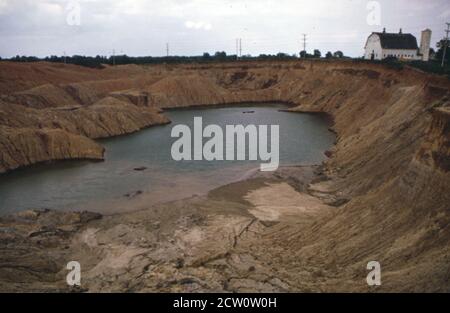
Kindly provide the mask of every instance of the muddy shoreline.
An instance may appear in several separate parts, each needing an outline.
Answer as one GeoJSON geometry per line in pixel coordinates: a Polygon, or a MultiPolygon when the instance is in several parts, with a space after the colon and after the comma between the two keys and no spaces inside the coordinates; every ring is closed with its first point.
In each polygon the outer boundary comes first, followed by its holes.
{"type": "Polygon", "coordinates": [[[294,286],[278,278],[267,281],[271,268],[252,257],[248,261],[242,260],[235,264],[236,260],[242,258],[241,246],[256,245],[265,250],[275,243],[261,242],[262,236],[276,226],[303,225],[309,223],[319,215],[328,213],[332,208],[316,198],[316,210],[310,204],[308,212],[300,210],[292,212],[293,205],[305,202],[303,197],[292,202],[292,195],[301,195],[311,197],[308,193],[308,185],[314,180],[324,180],[320,166],[299,166],[295,167],[284,167],[273,173],[257,173],[248,179],[223,186],[212,191],[207,195],[157,205],[145,210],[104,216],[95,213],[81,212],[61,212],[46,210],[27,211],[0,218],[0,291],[76,292],[65,284],[65,264],[74,259],[82,264],[83,278],[81,292],[133,291],[160,292],[233,292],[258,291],[263,292],[304,291],[300,286],[294,286]],[[258,208],[262,208],[272,203],[255,203],[253,199],[261,199],[258,195],[252,198],[251,194],[259,190],[265,193],[272,189],[280,195],[275,200],[278,207],[273,209],[279,211],[275,216],[269,212],[257,213],[258,208]],[[280,210],[286,201],[287,212],[280,210]]]}

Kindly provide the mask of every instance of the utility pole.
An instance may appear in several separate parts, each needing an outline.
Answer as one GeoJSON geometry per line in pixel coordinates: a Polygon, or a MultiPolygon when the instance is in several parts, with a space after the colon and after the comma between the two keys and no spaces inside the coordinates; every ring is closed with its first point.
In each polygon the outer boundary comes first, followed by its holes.
{"type": "Polygon", "coordinates": [[[67,64],[67,58],[65,50],[64,53],[64,64],[67,64]]]}
{"type": "Polygon", "coordinates": [[[444,31],[446,32],[445,42],[443,54],[442,61],[442,67],[444,67],[445,63],[447,47],[448,47],[449,42],[450,24],[450,23],[446,23],[447,27],[448,28],[444,31]]]}
{"type": "Polygon", "coordinates": [[[113,66],[117,65],[116,64],[115,55],[115,49],[113,49],[113,66]]]}
{"type": "Polygon", "coordinates": [[[239,41],[239,53],[241,59],[242,57],[242,38],[240,38],[239,41]]]}
{"type": "Polygon", "coordinates": [[[305,58],[306,56],[306,48],[307,34],[303,34],[303,50],[305,53],[305,58]]]}
{"type": "Polygon", "coordinates": [[[170,53],[170,48],[169,43],[166,43],[166,56],[169,57],[170,53]]]}

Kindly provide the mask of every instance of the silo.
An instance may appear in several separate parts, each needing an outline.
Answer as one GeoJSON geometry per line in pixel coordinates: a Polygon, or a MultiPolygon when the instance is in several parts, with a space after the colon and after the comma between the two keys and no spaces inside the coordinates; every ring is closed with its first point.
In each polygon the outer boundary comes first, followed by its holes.
{"type": "Polygon", "coordinates": [[[420,52],[422,60],[423,61],[429,61],[430,51],[431,39],[432,31],[429,29],[425,29],[427,30],[422,31],[421,37],[420,52]]]}

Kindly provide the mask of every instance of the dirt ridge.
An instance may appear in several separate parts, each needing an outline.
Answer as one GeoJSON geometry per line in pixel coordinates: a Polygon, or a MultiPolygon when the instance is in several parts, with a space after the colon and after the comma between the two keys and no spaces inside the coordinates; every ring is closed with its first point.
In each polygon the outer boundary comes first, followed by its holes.
{"type": "MultiPolygon", "coordinates": [[[[91,291],[319,291],[433,291],[450,292],[450,215],[449,132],[450,82],[445,78],[419,72],[409,68],[393,69],[377,64],[348,61],[305,61],[301,62],[276,62],[108,68],[90,76],[90,80],[115,80],[115,84],[93,83],[89,93],[97,100],[92,103],[79,103],[71,112],[60,108],[30,108],[5,101],[0,104],[0,123],[10,132],[42,128],[93,138],[136,130],[142,126],[165,122],[158,109],[186,106],[250,102],[280,101],[291,104],[293,112],[325,112],[333,117],[338,141],[321,168],[287,169],[270,176],[222,188],[206,198],[194,198],[145,211],[114,216],[79,224],[75,228],[70,222],[58,222],[63,229],[71,229],[70,233],[42,233],[27,243],[27,230],[42,227],[40,219],[28,221],[19,216],[0,220],[5,230],[0,237],[2,250],[0,262],[21,262],[11,247],[19,241],[34,248],[23,260],[25,270],[33,268],[42,275],[40,279],[31,278],[18,269],[1,269],[0,290],[65,290],[63,265],[67,258],[84,260],[86,267],[85,287],[91,291]],[[273,211],[272,202],[249,203],[236,194],[250,194],[261,187],[266,192],[281,190],[280,194],[300,193],[295,203],[284,203],[282,198],[276,200],[281,212],[289,212],[289,217],[273,215],[270,221],[264,221],[264,213],[273,211]],[[368,287],[365,281],[367,263],[374,260],[382,263],[383,285],[375,289],[368,287]],[[321,202],[314,207],[325,207],[314,214],[293,216],[293,208],[302,206],[311,196],[321,202]],[[39,254],[46,263],[34,264],[29,259],[39,254]],[[27,277],[28,285],[14,281],[14,277],[27,277]],[[82,124],[93,115],[92,122],[88,131],[82,124]],[[142,109],[149,113],[145,118],[135,117],[142,109]],[[250,213],[259,205],[259,219],[250,213]],[[50,263],[50,255],[60,256],[50,263]],[[47,125],[51,122],[60,121],[59,125],[47,125]],[[71,249],[61,250],[65,244],[71,249]]],[[[45,222],[49,216],[64,220],[64,213],[49,212],[40,216],[45,222]]],[[[10,90],[9,95],[35,83],[21,82],[19,90],[10,90]]],[[[49,65],[15,65],[15,67],[43,67],[44,73],[49,65]]],[[[7,140],[2,151],[16,151],[7,140]]],[[[25,153],[24,159],[32,160],[33,150],[25,153]]],[[[52,77],[44,82],[55,84],[52,77]]]]}

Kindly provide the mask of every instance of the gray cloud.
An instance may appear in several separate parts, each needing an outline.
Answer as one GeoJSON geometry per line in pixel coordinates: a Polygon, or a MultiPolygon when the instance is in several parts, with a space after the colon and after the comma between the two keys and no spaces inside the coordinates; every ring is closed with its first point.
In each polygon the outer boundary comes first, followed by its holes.
{"type": "Polygon", "coordinates": [[[231,53],[235,53],[235,38],[243,38],[243,52],[252,54],[285,52],[296,53],[301,50],[301,34],[308,33],[308,50],[319,48],[322,52],[340,50],[351,56],[361,56],[367,34],[385,27],[392,32],[400,28],[419,37],[421,29],[430,28],[434,31],[433,39],[434,43],[443,36],[446,19],[450,17],[449,0],[385,0],[379,1],[381,8],[381,26],[367,25],[367,1],[363,0],[201,0],[79,0],[81,11],[81,25],[71,26],[67,24],[69,0],[0,0],[0,55],[6,58],[17,54],[43,56],[53,54],[61,55],[65,50],[68,54],[109,55],[113,49],[131,55],[164,55],[166,42],[170,42],[171,54],[194,55],[221,50],[231,53]]]}

